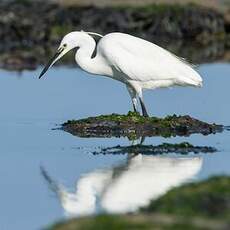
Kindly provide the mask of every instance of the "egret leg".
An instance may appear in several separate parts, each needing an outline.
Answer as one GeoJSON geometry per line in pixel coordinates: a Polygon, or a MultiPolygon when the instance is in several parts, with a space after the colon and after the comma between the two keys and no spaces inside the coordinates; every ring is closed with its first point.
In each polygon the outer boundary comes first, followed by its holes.
{"type": "Polygon", "coordinates": [[[129,86],[128,85],[126,86],[130,95],[132,102],[134,112],[138,112],[138,107],[137,94],[134,89],[133,89],[129,86]]]}
{"type": "Polygon", "coordinates": [[[145,140],[145,136],[142,136],[141,138],[140,145],[142,145],[143,144],[145,140]]]}
{"type": "Polygon", "coordinates": [[[142,110],[143,116],[145,117],[149,117],[149,116],[146,109],[143,98],[142,94],[143,93],[139,94],[139,98],[142,110]]]}

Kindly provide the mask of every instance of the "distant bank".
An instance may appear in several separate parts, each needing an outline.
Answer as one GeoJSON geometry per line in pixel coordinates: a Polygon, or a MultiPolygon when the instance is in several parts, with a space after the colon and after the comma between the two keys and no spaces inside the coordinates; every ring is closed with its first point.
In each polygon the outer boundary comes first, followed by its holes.
{"type": "MultiPolygon", "coordinates": [[[[196,4],[202,6],[213,8],[218,10],[225,11],[230,5],[228,1],[218,0],[201,0],[203,1],[197,0],[143,0],[139,1],[135,0],[48,0],[51,2],[56,3],[67,6],[65,5],[92,6],[100,7],[117,6],[143,6],[153,4],[179,4],[184,5],[192,3],[192,4],[196,4]]],[[[31,0],[29,1],[33,1],[35,0],[31,0]]]]}
{"type": "MultiPolygon", "coordinates": [[[[187,5],[169,4],[154,4],[142,6],[109,6],[105,7],[87,6],[79,6],[81,1],[71,1],[80,3],[71,5],[67,4],[63,5],[58,4],[53,1],[42,1],[15,0],[0,2],[0,67],[10,66],[14,69],[15,66],[21,66],[21,60],[11,58],[20,56],[19,50],[27,51],[23,58],[27,60],[28,68],[41,63],[49,53],[51,47],[56,47],[62,36],[67,33],[73,30],[79,30],[94,31],[103,34],[115,31],[129,33],[149,40],[166,47],[170,44],[174,44],[181,47],[184,42],[193,43],[200,47],[209,46],[214,43],[221,44],[222,51],[229,47],[230,23],[226,14],[214,8],[216,7],[208,8],[192,4],[187,5]],[[35,50],[38,57],[32,55],[35,50]]],[[[170,48],[177,53],[177,47],[170,48]]],[[[97,4],[104,2],[100,0],[97,4]]]]}

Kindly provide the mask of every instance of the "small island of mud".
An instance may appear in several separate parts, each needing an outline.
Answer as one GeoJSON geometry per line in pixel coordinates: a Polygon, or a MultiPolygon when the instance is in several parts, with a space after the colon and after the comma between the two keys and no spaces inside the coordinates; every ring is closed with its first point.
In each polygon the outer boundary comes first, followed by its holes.
{"type": "Polygon", "coordinates": [[[151,117],[145,118],[138,113],[130,112],[126,115],[113,114],[109,115],[104,115],[77,120],[70,120],[62,125],[63,130],[72,134],[73,135],[81,137],[127,137],[132,140],[142,137],[163,136],[163,137],[180,136],[188,136],[197,133],[205,135],[213,134],[223,131],[223,125],[211,124],[198,120],[187,115],[183,116],[171,115],[173,116],[166,116],[165,118],[151,117]]]}

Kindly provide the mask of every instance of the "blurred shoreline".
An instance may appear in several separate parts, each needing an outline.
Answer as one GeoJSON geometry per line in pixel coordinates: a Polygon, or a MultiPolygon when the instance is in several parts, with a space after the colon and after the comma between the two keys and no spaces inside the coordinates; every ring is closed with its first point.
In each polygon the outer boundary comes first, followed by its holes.
{"type": "MultiPolygon", "coordinates": [[[[157,1],[165,4],[156,4],[137,6],[108,6],[104,7],[90,6],[79,6],[81,1],[72,1],[75,4],[67,4],[71,2],[67,0],[66,4],[58,4],[53,1],[49,2],[43,1],[14,0],[0,2],[0,68],[12,70],[34,69],[46,62],[48,58],[55,50],[63,36],[70,31],[78,30],[93,31],[103,34],[116,31],[128,33],[151,41],[196,64],[200,63],[216,61],[228,61],[230,56],[229,54],[230,44],[229,40],[230,36],[230,20],[228,20],[228,10],[222,11],[214,7],[216,1],[210,1],[210,8],[192,4],[166,4],[168,1],[157,1]]],[[[75,62],[70,54],[62,63],[67,64],[72,64],[75,62]]],[[[99,1],[98,4],[102,3],[104,1],[99,1]]]]}
{"type": "Polygon", "coordinates": [[[185,5],[190,4],[194,4],[211,8],[222,11],[225,11],[230,5],[228,1],[218,0],[201,0],[203,1],[197,0],[144,0],[140,1],[136,0],[88,0],[48,0],[51,2],[59,4],[65,6],[92,6],[101,7],[122,6],[144,6],[154,4],[169,4],[173,5],[176,4],[185,5]]]}

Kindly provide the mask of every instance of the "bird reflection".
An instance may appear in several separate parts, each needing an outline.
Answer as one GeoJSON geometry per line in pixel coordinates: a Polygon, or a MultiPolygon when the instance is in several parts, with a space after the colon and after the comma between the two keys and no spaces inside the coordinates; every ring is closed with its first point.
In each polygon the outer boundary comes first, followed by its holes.
{"type": "Polygon", "coordinates": [[[98,170],[93,171],[81,177],[77,182],[75,192],[70,192],[62,185],[54,181],[43,167],[41,169],[41,173],[48,183],[49,187],[55,192],[67,216],[80,216],[93,214],[99,208],[108,213],[116,213],[135,212],[141,207],[148,205],[151,200],[155,199],[164,194],[173,187],[178,186],[192,178],[199,172],[202,166],[202,157],[171,157],[136,154],[129,154],[127,160],[123,161],[111,168],[98,170]]]}

